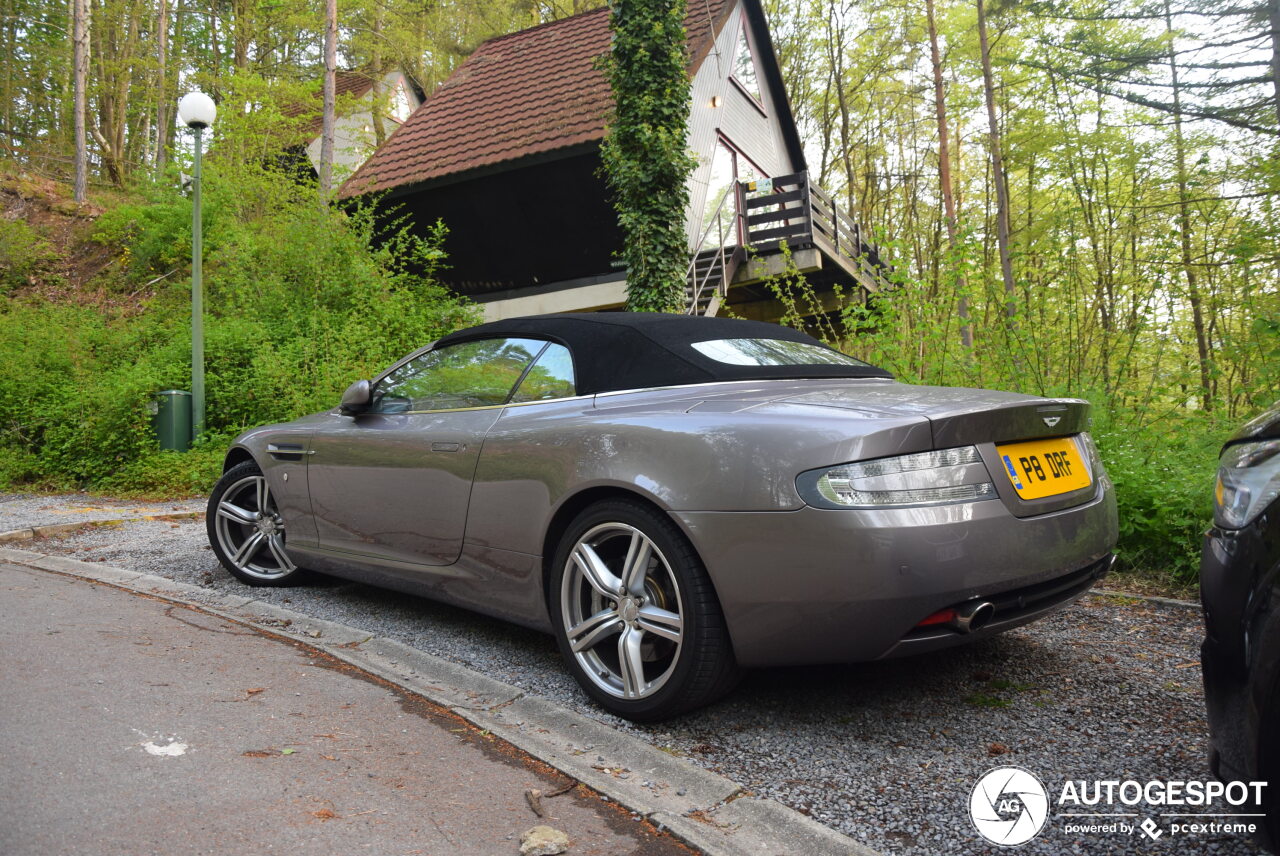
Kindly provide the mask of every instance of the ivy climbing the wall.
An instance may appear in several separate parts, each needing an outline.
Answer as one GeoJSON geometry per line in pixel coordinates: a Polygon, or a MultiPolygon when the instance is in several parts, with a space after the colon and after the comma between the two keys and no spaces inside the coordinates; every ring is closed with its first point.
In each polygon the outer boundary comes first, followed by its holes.
{"type": "Polygon", "coordinates": [[[690,82],[687,69],[686,36],[683,24],[686,0],[615,0],[611,8],[612,53],[604,65],[617,105],[602,148],[603,167],[624,236],[622,258],[627,270],[628,309],[635,311],[680,312],[683,308],[688,255],[685,217],[688,201],[688,179],[696,163],[686,146],[687,126],[690,109],[690,82]]]}

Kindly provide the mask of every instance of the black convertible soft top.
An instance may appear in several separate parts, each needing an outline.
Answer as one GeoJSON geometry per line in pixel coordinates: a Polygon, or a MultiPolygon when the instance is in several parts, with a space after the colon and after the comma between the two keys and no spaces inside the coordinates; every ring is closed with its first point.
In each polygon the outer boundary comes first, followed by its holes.
{"type": "Polygon", "coordinates": [[[832,350],[817,340],[799,331],[764,322],[713,317],[652,313],[604,312],[573,314],[553,314],[506,319],[458,331],[439,340],[437,346],[493,337],[521,337],[550,340],[565,345],[573,355],[578,395],[614,391],[721,381],[803,378],[892,378],[892,373],[866,364],[732,365],[708,357],[694,348],[694,343],[738,339],[767,339],[801,342],[832,350]]]}

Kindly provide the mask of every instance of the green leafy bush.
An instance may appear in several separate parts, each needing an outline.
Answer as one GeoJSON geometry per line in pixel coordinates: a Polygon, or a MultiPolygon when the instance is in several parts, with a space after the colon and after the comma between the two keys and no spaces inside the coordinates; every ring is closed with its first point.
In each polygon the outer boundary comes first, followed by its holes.
{"type": "Polygon", "coordinates": [[[1116,424],[1114,419],[1099,419],[1100,429],[1093,432],[1108,472],[1116,486],[1120,528],[1119,554],[1121,570],[1156,571],[1179,583],[1194,583],[1198,578],[1201,537],[1213,519],[1212,494],[1218,454],[1224,439],[1232,433],[1231,427],[1206,418],[1179,416],[1174,420],[1142,430],[1116,424]]]}
{"type": "Polygon", "coordinates": [[[6,296],[0,304],[0,458],[0,484],[74,485],[119,492],[167,494],[197,491],[211,486],[228,439],[248,426],[289,419],[333,406],[351,381],[374,374],[407,351],[478,319],[475,307],[437,284],[434,274],[443,263],[441,226],[422,237],[395,223],[378,232],[370,213],[326,210],[317,205],[314,191],[283,176],[252,168],[220,166],[214,160],[205,176],[206,435],[191,454],[160,452],[153,435],[149,407],[156,392],[171,388],[190,389],[189,201],[170,188],[147,188],[143,201],[112,208],[97,224],[94,239],[118,249],[126,260],[112,291],[132,291],[177,268],[141,306],[110,308],[42,304],[6,296]]]}

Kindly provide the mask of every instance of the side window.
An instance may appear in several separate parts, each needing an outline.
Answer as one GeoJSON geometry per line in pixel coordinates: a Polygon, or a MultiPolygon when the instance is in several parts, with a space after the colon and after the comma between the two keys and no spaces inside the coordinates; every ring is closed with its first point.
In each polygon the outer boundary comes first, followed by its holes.
{"type": "Polygon", "coordinates": [[[513,402],[530,402],[570,397],[576,395],[575,377],[571,355],[568,349],[560,345],[553,343],[548,346],[524,378],[512,399],[513,402]]]}
{"type": "Polygon", "coordinates": [[[758,104],[762,103],[755,62],[747,36],[745,17],[739,33],[733,68],[731,73],[732,79],[740,85],[758,104]]]}
{"type": "Polygon", "coordinates": [[[517,381],[546,343],[541,341],[521,339],[490,339],[463,343],[428,352],[397,368],[377,383],[373,395],[372,412],[395,413],[443,410],[498,405],[505,403],[517,381]]]}

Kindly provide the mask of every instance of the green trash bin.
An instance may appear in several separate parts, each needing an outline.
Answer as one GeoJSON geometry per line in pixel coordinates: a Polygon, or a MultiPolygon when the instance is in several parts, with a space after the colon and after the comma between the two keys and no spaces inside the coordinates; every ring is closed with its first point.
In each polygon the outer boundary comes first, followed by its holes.
{"type": "Polygon", "coordinates": [[[152,424],[161,450],[187,451],[190,447],[192,439],[192,393],[180,390],[165,390],[156,394],[152,404],[152,424]]]}

